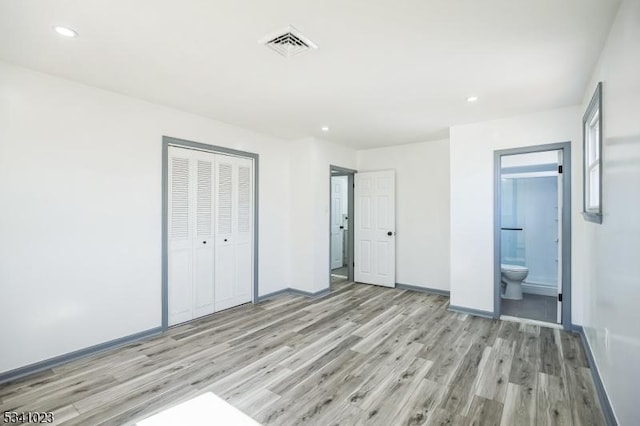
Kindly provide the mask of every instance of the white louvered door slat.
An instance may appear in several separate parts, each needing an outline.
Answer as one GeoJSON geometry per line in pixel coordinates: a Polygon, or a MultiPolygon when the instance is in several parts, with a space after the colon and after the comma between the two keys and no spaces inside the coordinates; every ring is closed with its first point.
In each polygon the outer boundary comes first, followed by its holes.
{"type": "Polygon", "coordinates": [[[169,324],[172,325],[192,319],[193,315],[192,292],[192,268],[193,264],[192,241],[192,231],[190,226],[192,185],[191,180],[192,162],[188,151],[169,147],[168,181],[169,185],[168,196],[168,228],[168,282],[169,304],[168,308],[169,324]]]}
{"type": "Polygon", "coordinates": [[[194,317],[206,315],[214,312],[214,247],[213,234],[214,210],[213,202],[214,178],[213,173],[215,156],[209,153],[193,152],[196,159],[196,221],[195,225],[196,237],[193,242],[194,254],[194,317]]]}
{"type": "Polygon", "coordinates": [[[233,306],[235,278],[235,266],[236,262],[234,246],[232,214],[233,210],[234,157],[221,155],[216,155],[216,208],[217,212],[216,219],[216,245],[215,264],[221,266],[215,270],[215,311],[233,306]]]}
{"type": "Polygon", "coordinates": [[[235,223],[236,281],[234,288],[234,299],[236,304],[245,303],[251,301],[253,277],[253,261],[252,242],[253,244],[252,185],[253,178],[252,171],[252,160],[237,158],[237,193],[236,198],[237,208],[237,212],[234,218],[235,223]]]}

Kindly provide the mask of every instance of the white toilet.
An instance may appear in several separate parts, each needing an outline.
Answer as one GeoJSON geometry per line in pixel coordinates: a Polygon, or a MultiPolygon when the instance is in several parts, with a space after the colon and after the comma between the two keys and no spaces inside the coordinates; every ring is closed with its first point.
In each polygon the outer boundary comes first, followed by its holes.
{"type": "Polygon", "coordinates": [[[520,300],[523,298],[522,293],[522,283],[528,274],[528,268],[524,266],[505,264],[501,264],[501,280],[506,286],[504,292],[501,297],[507,299],[520,300]]]}

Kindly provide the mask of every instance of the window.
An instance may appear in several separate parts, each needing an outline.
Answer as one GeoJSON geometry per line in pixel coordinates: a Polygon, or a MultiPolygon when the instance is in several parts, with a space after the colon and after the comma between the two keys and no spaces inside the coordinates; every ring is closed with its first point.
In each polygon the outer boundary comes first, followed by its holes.
{"type": "Polygon", "coordinates": [[[597,223],[602,223],[602,84],[600,81],[583,117],[583,157],[584,161],[583,168],[583,215],[586,220],[597,223]]]}

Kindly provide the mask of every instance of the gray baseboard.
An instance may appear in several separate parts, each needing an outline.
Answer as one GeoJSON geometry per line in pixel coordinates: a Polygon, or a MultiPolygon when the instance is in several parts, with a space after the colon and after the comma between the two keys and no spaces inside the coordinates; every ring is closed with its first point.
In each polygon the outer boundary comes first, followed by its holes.
{"type": "Polygon", "coordinates": [[[258,297],[258,302],[260,302],[273,298],[282,294],[289,294],[311,298],[315,298],[323,296],[330,293],[330,287],[313,293],[291,288],[286,288],[274,292],[263,295],[258,297]]]}
{"type": "Polygon", "coordinates": [[[274,292],[268,293],[264,295],[258,297],[258,303],[261,302],[268,300],[283,294],[288,294],[290,289],[289,288],[285,288],[274,292]]]}
{"type": "Polygon", "coordinates": [[[449,311],[471,315],[490,319],[494,319],[494,312],[479,310],[453,305],[450,304],[448,308],[449,311]]]}
{"type": "Polygon", "coordinates": [[[324,289],[313,293],[295,289],[291,288],[290,287],[289,292],[295,295],[298,295],[311,298],[315,298],[323,296],[330,293],[332,289],[328,288],[324,289]]]}
{"type": "Polygon", "coordinates": [[[580,335],[581,341],[586,355],[598,396],[599,400],[606,422],[608,426],[617,426],[618,424],[609,399],[600,376],[597,366],[586,335],[582,326],[574,325],[572,323],[571,330],[580,335]]]}
{"type": "Polygon", "coordinates": [[[15,380],[30,375],[46,370],[51,368],[77,359],[122,346],[146,338],[158,335],[162,333],[162,326],[151,329],[123,337],[82,349],[58,356],[19,368],[6,372],[0,374],[0,384],[15,380]]]}
{"type": "Polygon", "coordinates": [[[412,285],[396,283],[396,288],[406,290],[416,291],[421,292],[449,297],[450,297],[450,291],[443,290],[439,289],[435,289],[431,288],[412,285]]]}

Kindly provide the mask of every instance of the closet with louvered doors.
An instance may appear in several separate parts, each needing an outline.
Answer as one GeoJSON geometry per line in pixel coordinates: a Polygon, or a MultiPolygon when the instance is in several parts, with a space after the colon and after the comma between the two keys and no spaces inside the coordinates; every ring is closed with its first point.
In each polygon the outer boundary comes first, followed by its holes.
{"type": "Polygon", "coordinates": [[[252,301],[253,272],[253,161],[249,159],[170,146],[168,152],[168,317],[170,326],[248,302],[252,301]]]}

